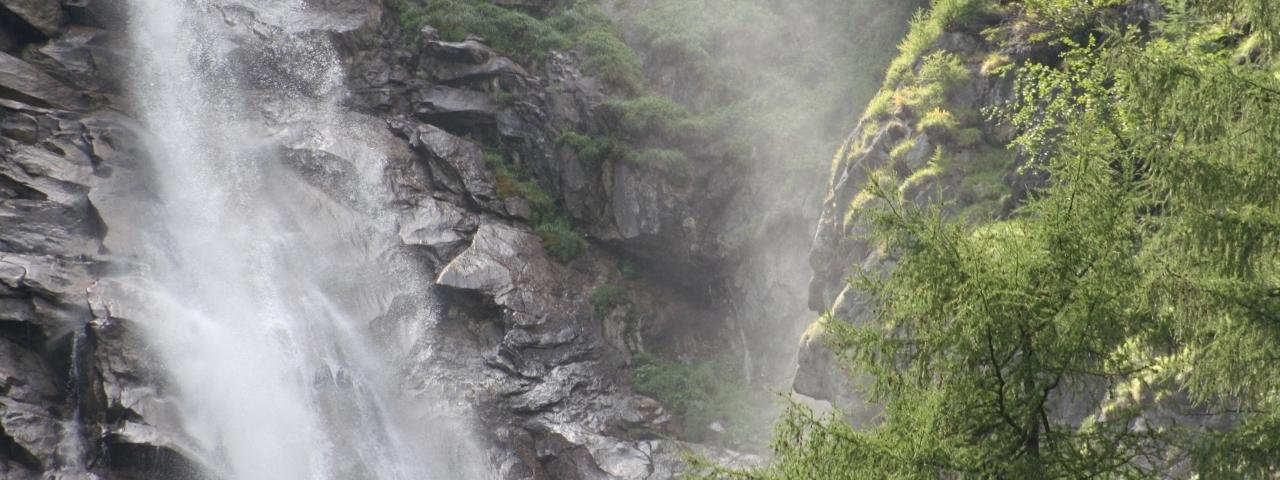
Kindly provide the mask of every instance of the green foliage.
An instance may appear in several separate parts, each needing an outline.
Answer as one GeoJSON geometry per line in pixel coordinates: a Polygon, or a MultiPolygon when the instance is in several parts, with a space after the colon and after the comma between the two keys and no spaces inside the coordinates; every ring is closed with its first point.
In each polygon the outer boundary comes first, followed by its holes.
{"type": "Polygon", "coordinates": [[[557,206],[553,197],[540,187],[537,182],[528,175],[508,165],[500,153],[490,150],[485,153],[486,163],[495,171],[496,187],[501,198],[521,198],[528,202],[533,212],[534,232],[540,237],[545,250],[553,257],[562,262],[568,262],[576,258],[586,250],[587,242],[584,235],[573,226],[572,222],[557,206]]]}
{"type": "Polygon", "coordinates": [[[1098,27],[1103,12],[1110,8],[1126,4],[1128,0],[1021,0],[1025,16],[1030,22],[1037,24],[1042,30],[1030,40],[1052,40],[1076,36],[1086,30],[1098,27]]]}
{"type": "MultiPolygon", "coordinates": [[[[969,71],[956,55],[948,52],[936,52],[923,57],[918,73],[906,77],[893,92],[892,97],[892,105],[900,109],[909,109],[916,112],[927,112],[925,117],[945,108],[949,101],[950,93],[969,80],[969,71]]],[[[949,127],[955,128],[956,124],[949,127]]]]}
{"type": "Polygon", "coordinates": [[[569,147],[577,154],[580,159],[593,163],[600,163],[614,155],[622,148],[617,141],[609,137],[595,137],[575,131],[567,131],[558,136],[557,143],[569,147]]]}
{"type": "Polygon", "coordinates": [[[603,109],[614,117],[621,131],[632,138],[639,138],[652,135],[665,135],[673,133],[680,121],[687,119],[691,116],[685,107],[674,101],[664,97],[649,95],[630,99],[619,99],[611,100],[602,105],[603,109]]]}
{"type": "Polygon", "coordinates": [[[598,315],[605,315],[614,309],[628,302],[627,291],[623,285],[615,283],[605,283],[595,288],[590,295],[590,301],[598,315]]]}
{"type": "Polygon", "coordinates": [[[941,108],[934,108],[924,115],[920,120],[917,126],[920,130],[924,131],[932,136],[940,136],[958,127],[958,122],[950,112],[941,108]]]}
{"type": "Polygon", "coordinates": [[[546,252],[561,262],[566,263],[580,256],[586,249],[587,243],[583,234],[574,228],[570,219],[563,215],[542,215],[536,221],[535,232],[541,239],[546,252]]]}
{"type": "Polygon", "coordinates": [[[969,78],[969,71],[958,56],[949,52],[935,52],[925,56],[922,60],[920,68],[914,79],[916,84],[939,84],[944,91],[949,91],[965,83],[969,78]]]}
{"type": "MultiPolygon", "coordinates": [[[[1280,371],[1273,367],[1280,349],[1280,201],[1275,154],[1280,141],[1280,87],[1270,51],[1240,57],[1240,46],[1255,29],[1275,27],[1279,13],[1264,0],[1213,2],[1167,0],[1167,14],[1149,35],[1116,30],[1103,43],[1057,39],[1070,48],[1059,65],[1027,65],[1018,71],[1017,99],[1008,116],[1021,132],[1016,144],[1039,161],[1026,167],[1043,170],[1051,181],[1008,220],[977,226],[944,218],[938,206],[906,205],[874,174],[866,190],[882,207],[873,212],[873,241],[898,259],[892,272],[862,271],[852,283],[872,298],[874,317],[857,323],[826,322],[832,345],[854,372],[873,375],[875,383],[865,394],[884,405],[883,424],[858,432],[834,417],[820,418],[794,407],[777,433],[774,462],[762,469],[741,472],[702,463],[702,477],[775,479],[950,478],[1270,478],[1280,467],[1280,371]],[[1078,422],[1058,408],[1061,395],[1077,395],[1100,408],[1078,422]]],[[[1104,6],[1105,2],[1031,1],[1040,6],[1104,6]]]]}
{"type": "Polygon", "coordinates": [[[387,0],[388,8],[397,16],[403,32],[413,35],[427,24],[437,28],[445,41],[462,41],[469,35],[480,35],[496,50],[512,55],[527,55],[537,60],[544,59],[551,50],[566,50],[576,45],[582,46],[585,57],[582,66],[584,71],[629,94],[640,92],[644,87],[644,78],[639,57],[621,38],[612,22],[594,1],[586,0],[579,1],[543,20],[518,10],[495,5],[484,0],[431,0],[425,7],[412,4],[407,0],[387,0]]]}
{"type": "Polygon", "coordinates": [[[884,84],[885,88],[891,88],[907,79],[917,61],[932,49],[937,41],[945,31],[970,22],[995,8],[997,4],[992,0],[938,0],[933,3],[929,10],[919,12],[912,20],[907,36],[899,45],[899,56],[892,61],[886,74],[884,84]]]}
{"type": "Polygon", "coordinates": [[[582,67],[586,73],[597,76],[609,84],[629,94],[638,93],[644,91],[644,78],[641,62],[634,50],[624,42],[612,28],[599,27],[589,30],[577,38],[577,42],[584,48],[585,58],[582,67]]]}
{"type": "Polygon", "coordinates": [[[526,175],[508,165],[501,153],[489,149],[485,154],[486,164],[495,171],[496,183],[496,188],[500,196],[504,198],[518,197],[528,201],[536,216],[556,211],[554,200],[533,180],[526,175]]]}
{"type": "Polygon", "coordinates": [[[543,21],[516,10],[506,8],[480,0],[431,0],[425,7],[409,6],[397,0],[402,6],[393,8],[398,9],[402,26],[408,31],[415,31],[425,25],[430,25],[439,30],[442,39],[449,41],[462,41],[469,35],[478,35],[486,39],[487,43],[497,50],[510,54],[530,55],[536,58],[543,58],[550,50],[563,50],[572,45],[570,39],[543,21]]]}
{"type": "Polygon", "coordinates": [[[426,25],[427,17],[425,10],[417,6],[410,3],[409,0],[386,0],[386,4],[390,11],[395,14],[401,28],[403,32],[416,32],[426,25]]]}
{"type": "Polygon", "coordinates": [[[743,430],[748,424],[750,408],[747,398],[747,387],[738,374],[732,371],[724,363],[712,362],[688,365],[641,352],[635,354],[632,385],[636,392],[652,397],[660,402],[674,414],[683,419],[685,424],[685,437],[694,441],[709,440],[713,433],[709,425],[719,422],[727,429],[726,436],[730,441],[745,436],[743,430]]]}

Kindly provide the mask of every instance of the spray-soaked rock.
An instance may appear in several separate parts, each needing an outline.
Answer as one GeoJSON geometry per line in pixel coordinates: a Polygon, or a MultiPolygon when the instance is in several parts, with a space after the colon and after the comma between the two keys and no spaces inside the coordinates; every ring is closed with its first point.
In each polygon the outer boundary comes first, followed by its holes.
{"type": "Polygon", "coordinates": [[[68,18],[57,1],[41,0],[1,0],[0,5],[12,12],[47,36],[55,36],[68,18]]]}
{"type": "Polygon", "coordinates": [[[16,57],[0,52],[0,98],[11,100],[39,107],[49,107],[71,109],[83,107],[85,103],[82,94],[44,72],[16,57]]]}

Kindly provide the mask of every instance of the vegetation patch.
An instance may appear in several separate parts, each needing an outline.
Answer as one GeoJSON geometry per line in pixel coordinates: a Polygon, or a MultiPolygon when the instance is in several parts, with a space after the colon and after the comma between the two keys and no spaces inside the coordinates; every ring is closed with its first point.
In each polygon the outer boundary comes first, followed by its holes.
{"type": "Polygon", "coordinates": [[[584,54],[582,67],[586,73],[596,76],[608,84],[628,94],[640,93],[644,88],[644,76],[638,55],[623,42],[615,26],[594,1],[583,0],[558,10],[546,19],[537,18],[517,9],[508,8],[482,0],[432,0],[424,6],[407,0],[386,0],[389,8],[397,17],[404,35],[412,37],[424,26],[429,25],[437,29],[442,39],[449,41],[461,41],[470,35],[481,36],[492,48],[509,55],[520,56],[542,61],[553,51],[565,51],[580,45],[584,54]]]}
{"type": "Polygon", "coordinates": [[[561,134],[557,140],[558,144],[569,147],[580,159],[590,163],[598,164],[617,153],[620,148],[617,141],[610,137],[595,137],[575,131],[568,131],[561,134]]]}
{"type": "Polygon", "coordinates": [[[622,285],[617,283],[606,283],[594,288],[590,296],[590,301],[598,315],[606,315],[613,310],[629,302],[627,289],[622,285]]]}
{"type": "Polygon", "coordinates": [[[563,263],[567,263],[581,255],[587,249],[587,242],[584,235],[574,227],[568,216],[561,214],[544,215],[535,220],[535,232],[541,239],[545,250],[553,257],[563,263]]]}
{"type": "Polygon", "coordinates": [[[641,352],[635,354],[632,375],[632,384],[635,391],[658,400],[675,415],[682,419],[685,427],[684,438],[693,441],[706,441],[718,439],[722,443],[732,446],[741,442],[749,435],[748,428],[751,409],[747,385],[740,378],[740,374],[732,370],[726,362],[707,362],[689,365],[641,352]]]}
{"type": "Polygon", "coordinates": [[[462,41],[469,35],[478,35],[496,50],[513,55],[528,55],[536,59],[543,59],[551,50],[564,50],[572,45],[571,39],[545,22],[520,11],[506,8],[480,0],[433,0],[422,6],[411,4],[406,0],[391,0],[389,7],[398,14],[403,31],[411,36],[424,26],[429,25],[437,29],[442,39],[449,41],[462,41]]]}
{"type": "Polygon", "coordinates": [[[535,232],[541,238],[544,249],[553,257],[562,262],[566,263],[576,258],[586,250],[587,246],[585,235],[575,228],[571,220],[559,207],[552,196],[539,186],[533,178],[508,164],[500,153],[490,150],[485,155],[486,162],[495,173],[497,191],[502,198],[520,198],[529,203],[533,213],[532,220],[535,232]]]}
{"type": "Polygon", "coordinates": [[[615,121],[619,130],[633,139],[647,136],[666,135],[673,133],[679,123],[689,118],[690,114],[684,106],[670,99],[660,96],[648,95],[630,99],[615,99],[607,102],[601,106],[615,121]]]}

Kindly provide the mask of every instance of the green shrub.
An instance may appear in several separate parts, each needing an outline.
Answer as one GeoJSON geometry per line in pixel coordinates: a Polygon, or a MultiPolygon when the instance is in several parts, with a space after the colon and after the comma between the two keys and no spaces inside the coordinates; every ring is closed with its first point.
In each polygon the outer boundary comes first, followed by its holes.
{"type": "Polygon", "coordinates": [[[628,302],[626,289],[622,285],[614,283],[606,283],[595,288],[592,292],[590,297],[590,301],[598,315],[604,316],[614,309],[628,302]]]}
{"type": "Polygon", "coordinates": [[[485,150],[485,162],[495,172],[496,182],[496,188],[500,196],[504,198],[520,197],[528,201],[535,214],[554,211],[555,207],[553,198],[523,172],[513,168],[507,164],[502,154],[494,150],[485,150]]]}
{"type": "Polygon", "coordinates": [[[577,43],[583,47],[585,58],[582,65],[584,72],[599,78],[613,87],[620,89],[629,94],[637,93],[644,90],[644,77],[641,61],[635,51],[619,38],[612,28],[598,27],[587,31],[577,38],[577,43]]]}
{"type": "Polygon", "coordinates": [[[582,45],[585,55],[582,67],[584,71],[629,94],[643,91],[644,79],[641,62],[637,54],[621,38],[609,17],[592,1],[580,1],[545,20],[539,19],[517,10],[506,8],[480,0],[433,0],[425,7],[410,4],[407,0],[387,0],[389,9],[397,15],[403,32],[413,34],[428,24],[438,29],[442,38],[448,41],[460,41],[472,34],[484,37],[488,44],[500,52],[513,55],[528,55],[541,61],[552,50],[565,50],[575,45],[582,45]]]}
{"type": "Polygon", "coordinates": [[[521,198],[528,202],[532,210],[535,233],[541,238],[544,249],[553,257],[562,262],[571,261],[585,251],[587,243],[584,235],[575,229],[570,219],[560,210],[552,196],[540,187],[532,178],[507,164],[501,154],[490,149],[485,155],[486,162],[495,172],[497,191],[502,198],[521,198]]]}
{"type": "Polygon", "coordinates": [[[594,137],[575,131],[567,131],[558,136],[557,143],[569,147],[577,154],[579,159],[593,163],[598,163],[602,162],[614,153],[619,147],[616,141],[608,137],[594,137]]]}
{"type": "Polygon", "coordinates": [[[587,245],[584,235],[575,229],[567,216],[561,215],[545,215],[539,219],[534,232],[541,238],[544,248],[550,255],[563,263],[569,262],[585,252],[587,245]]]}
{"type": "Polygon", "coordinates": [[[438,30],[442,39],[449,41],[460,41],[472,34],[482,36],[495,50],[514,55],[528,55],[538,59],[544,58],[549,51],[567,49],[571,44],[568,38],[545,22],[519,11],[502,7],[478,0],[433,0],[425,7],[410,4],[405,0],[389,0],[388,7],[397,14],[401,27],[406,33],[413,34],[425,25],[430,25],[438,30]]]}
{"type": "Polygon", "coordinates": [[[708,427],[715,422],[721,422],[728,430],[727,436],[730,442],[743,436],[750,421],[747,387],[738,374],[723,364],[715,362],[687,365],[642,352],[635,354],[632,384],[635,391],[658,400],[674,414],[685,420],[687,439],[695,441],[704,441],[711,437],[712,432],[708,427]]]}
{"type": "Polygon", "coordinates": [[[899,56],[893,60],[886,74],[884,85],[888,88],[892,88],[903,81],[909,76],[916,61],[929,52],[945,30],[956,25],[964,24],[998,6],[993,0],[938,0],[927,13],[922,11],[913,18],[907,36],[899,45],[899,56]]]}
{"type": "Polygon", "coordinates": [[[949,91],[965,83],[969,78],[969,71],[960,58],[955,54],[948,52],[934,52],[924,57],[915,81],[917,85],[937,84],[941,86],[944,91],[949,91]]]}
{"type": "Polygon", "coordinates": [[[1056,40],[1061,37],[1073,35],[1098,24],[1098,20],[1104,9],[1125,4],[1127,0],[1023,0],[1024,15],[1044,30],[1033,36],[1031,40],[1036,41],[1056,40]]]}
{"type": "Polygon", "coordinates": [[[951,112],[940,107],[936,107],[925,114],[919,121],[918,128],[926,132],[931,136],[936,137],[949,137],[951,132],[960,125],[951,112]]]}
{"type": "Polygon", "coordinates": [[[684,106],[664,97],[648,95],[632,99],[622,100],[611,100],[603,104],[602,108],[614,117],[620,129],[625,133],[635,137],[650,135],[664,135],[673,131],[678,122],[689,118],[689,112],[684,106]]]}
{"type": "Polygon", "coordinates": [[[389,10],[396,15],[400,26],[403,32],[412,33],[416,34],[427,22],[427,16],[426,11],[422,7],[410,4],[407,0],[387,0],[386,4],[389,10]]]}

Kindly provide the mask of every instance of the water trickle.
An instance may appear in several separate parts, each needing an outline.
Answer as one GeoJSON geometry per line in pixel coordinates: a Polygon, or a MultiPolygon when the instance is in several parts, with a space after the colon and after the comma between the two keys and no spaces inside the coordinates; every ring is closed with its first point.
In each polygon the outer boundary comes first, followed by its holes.
{"type": "Polygon", "coordinates": [[[175,388],[181,426],[216,477],[235,479],[386,479],[483,478],[467,455],[478,457],[451,425],[405,422],[394,367],[369,339],[368,321],[386,313],[394,300],[416,296],[418,303],[404,314],[429,319],[433,308],[421,273],[395,253],[394,219],[383,211],[381,176],[384,159],[356,120],[340,108],[343,74],[335,51],[318,28],[327,18],[300,0],[132,0],[130,32],[138,58],[132,93],[147,129],[154,199],[145,242],[133,253],[143,266],[132,283],[145,299],[142,325],[175,388]]]}
{"type": "Polygon", "coordinates": [[[88,340],[84,330],[71,333],[70,348],[70,363],[68,367],[67,379],[68,403],[73,409],[69,417],[59,423],[59,439],[56,449],[55,468],[48,472],[42,477],[48,480],[67,479],[82,479],[93,480],[99,477],[87,471],[85,463],[87,445],[83,419],[83,399],[88,380],[84,377],[89,368],[86,352],[88,340]]]}

